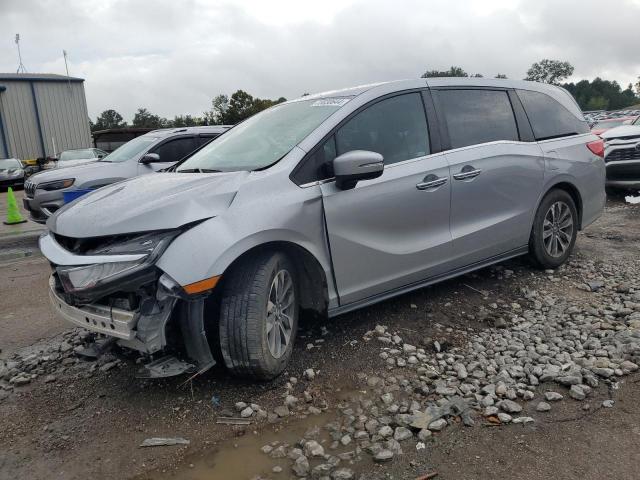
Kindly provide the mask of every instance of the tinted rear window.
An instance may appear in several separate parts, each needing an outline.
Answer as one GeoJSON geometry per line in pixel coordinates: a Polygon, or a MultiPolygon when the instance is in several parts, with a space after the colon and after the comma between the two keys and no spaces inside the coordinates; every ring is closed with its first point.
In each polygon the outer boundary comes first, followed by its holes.
{"type": "Polygon", "coordinates": [[[532,127],[536,140],[542,140],[585,133],[590,132],[587,122],[578,118],[558,102],[549,96],[543,93],[525,90],[518,90],[517,93],[522,103],[532,127]]]}
{"type": "Polygon", "coordinates": [[[477,144],[501,140],[514,141],[519,140],[517,127],[512,107],[507,92],[503,91],[477,90],[442,90],[437,92],[438,103],[443,113],[448,130],[452,149],[477,144]]]}

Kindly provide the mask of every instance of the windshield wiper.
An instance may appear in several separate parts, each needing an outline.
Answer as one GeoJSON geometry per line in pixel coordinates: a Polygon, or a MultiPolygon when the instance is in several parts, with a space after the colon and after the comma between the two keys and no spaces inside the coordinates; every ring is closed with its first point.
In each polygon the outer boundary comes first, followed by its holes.
{"type": "Polygon", "coordinates": [[[222,172],[221,170],[211,169],[194,168],[190,169],[186,169],[176,170],[177,173],[218,173],[222,172]]]}

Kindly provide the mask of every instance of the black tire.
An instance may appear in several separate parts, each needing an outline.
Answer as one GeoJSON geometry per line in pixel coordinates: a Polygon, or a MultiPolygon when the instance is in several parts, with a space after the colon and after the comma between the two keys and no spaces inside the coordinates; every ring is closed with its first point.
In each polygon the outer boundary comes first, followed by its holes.
{"type": "MultiPolygon", "coordinates": [[[[529,249],[530,255],[535,263],[542,268],[547,269],[553,269],[558,267],[566,261],[572,252],[576,240],[578,228],[578,219],[577,210],[573,199],[570,194],[563,190],[556,189],[550,191],[543,199],[539,206],[535,216],[529,242],[529,249]],[[567,241],[568,231],[564,229],[564,235],[560,234],[567,245],[561,253],[557,250],[556,255],[552,255],[548,250],[543,237],[545,233],[545,217],[551,214],[550,210],[553,205],[557,205],[558,203],[566,205],[571,216],[572,226],[570,240],[567,241]]],[[[556,242],[556,248],[560,250],[560,244],[556,242]]]]}
{"type": "Polygon", "coordinates": [[[296,335],[298,320],[298,300],[297,284],[294,266],[284,254],[277,252],[263,252],[247,258],[231,270],[224,278],[224,287],[220,304],[219,330],[220,348],[226,367],[233,375],[260,380],[269,380],[281,374],[286,367],[291,356],[296,335]],[[285,270],[291,277],[293,296],[293,308],[290,312],[291,324],[290,340],[279,357],[272,354],[267,336],[267,306],[276,274],[285,270]]]}

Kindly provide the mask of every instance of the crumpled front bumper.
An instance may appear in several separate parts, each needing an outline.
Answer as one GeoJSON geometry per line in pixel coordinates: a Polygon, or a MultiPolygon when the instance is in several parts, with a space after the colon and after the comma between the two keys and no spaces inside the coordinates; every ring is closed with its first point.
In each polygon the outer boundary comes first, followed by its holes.
{"type": "Polygon", "coordinates": [[[55,280],[52,274],[49,280],[49,296],[53,307],[57,314],[66,321],[94,332],[110,336],[129,341],[135,338],[135,327],[138,319],[136,313],[122,309],[100,305],[86,305],[78,307],[67,304],[64,299],[56,290],[55,280]]]}
{"type": "MultiPolygon", "coordinates": [[[[42,253],[51,263],[55,270],[49,280],[49,295],[53,308],[60,317],[73,324],[99,334],[115,338],[120,346],[136,350],[145,354],[154,354],[168,347],[178,347],[182,342],[186,355],[201,373],[215,364],[204,329],[204,295],[190,295],[166,274],[152,264],[101,285],[78,292],[67,290],[60,278],[56,266],[78,266],[119,261],[139,261],[146,255],[134,254],[113,254],[85,255],[72,252],[56,241],[52,233],[42,235],[39,242],[42,253]],[[169,322],[181,331],[177,338],[167,338],[169,322]]],[[[176,332],[176,328],[170,328],[172,334],[176,332]]]]}

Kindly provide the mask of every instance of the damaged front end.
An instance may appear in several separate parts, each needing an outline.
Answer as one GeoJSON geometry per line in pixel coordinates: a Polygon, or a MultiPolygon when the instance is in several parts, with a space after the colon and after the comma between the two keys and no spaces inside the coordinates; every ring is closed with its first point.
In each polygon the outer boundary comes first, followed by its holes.
{"type": "Polygon", "coordinates": [[[74,239],[48,232],[40,238],[40,248],[51,263],[53,271],[50,281],[50,297],[53,307],[61,317],[78,326],[115,339],[118,345],[149,355],[159,354],[165,350],[174,349],[178,356],[164,356],[144,366],[139,376],[148,377],[162,377],[193,372],[203,372],[215,364],[204,329],[204,303],[208,292],[192,295],[156,266],[156,261],[175,237],[182,233],[183,229],[106,237],[74,239]]]}

